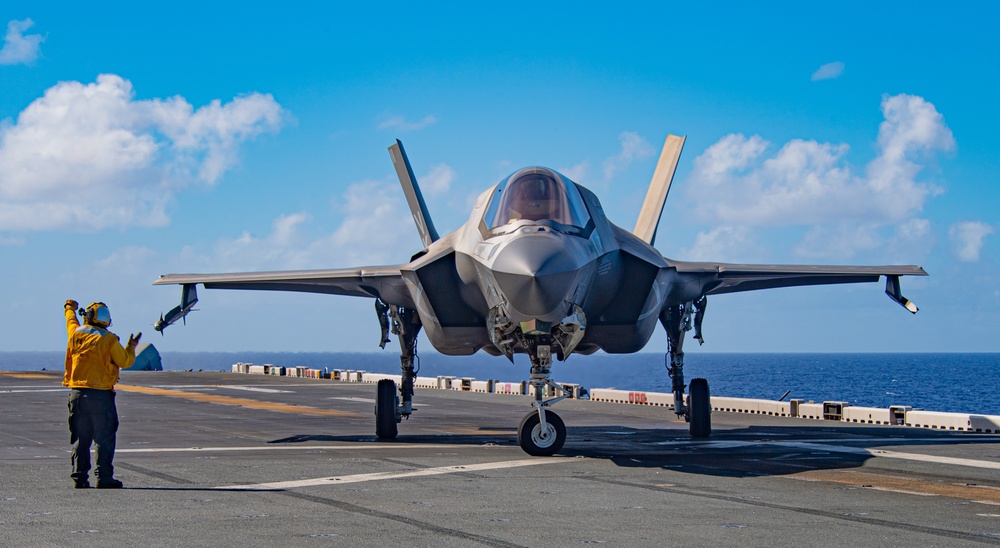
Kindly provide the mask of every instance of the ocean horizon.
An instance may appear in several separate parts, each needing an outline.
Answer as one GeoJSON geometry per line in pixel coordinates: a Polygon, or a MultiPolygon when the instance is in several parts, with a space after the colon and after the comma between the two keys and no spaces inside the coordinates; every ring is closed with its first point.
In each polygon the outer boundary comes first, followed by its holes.
{"type": "MultiPolygon", "coordinates": [[[[701,377],[707,378],[713,395],[776,400],[789,390],[788,397],[817,401],[844,401],[856,406],[885,407],[895,404],[936,411],[1000,415],[1000,353],[695,353],[686,354],[685,380],[701,377]]],[[[323,369],[349,369],[390,374],[399,373],[398,353],[388,351],[365,353],[311,352],[160,352],[164,370],[227,371],[237,362],[323,369]]],[[[587,388],[613,388],[654,392],[671,391],[662,353],[615,355],[597,353],[590,356],[573,356],[552,366],[553,380],[579,384],[587,388]]],[[[529,365],[526,355],[515,356],[515,362],[481,353],[471,356],[448,356],[426,351],[419,356],[419,377],[447,375],[506,381],[527,380],[529,365]]],[[[35,352],[0,352],[0,371],[63,370],[64,351],[35,352]]]]}

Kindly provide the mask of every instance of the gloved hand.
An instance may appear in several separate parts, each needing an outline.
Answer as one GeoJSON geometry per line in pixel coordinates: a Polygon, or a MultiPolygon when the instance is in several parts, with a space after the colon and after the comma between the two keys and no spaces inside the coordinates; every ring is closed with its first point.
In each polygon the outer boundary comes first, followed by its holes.
{"type": "Polygon", "coordinates": [[[66,308],[70,308],[74,310],[75,311],[78,307],[79,306],[77,301],[70,299],[68,299],[64,305],[64,309],[66,308]]]}
{"type": "Polygon", "coordinates": [[[138,343],[142,335],[141,331],[138,334],[134,335],[130,335],[130,338],[128,342],[128,346],[134,348],[138,343]]]}

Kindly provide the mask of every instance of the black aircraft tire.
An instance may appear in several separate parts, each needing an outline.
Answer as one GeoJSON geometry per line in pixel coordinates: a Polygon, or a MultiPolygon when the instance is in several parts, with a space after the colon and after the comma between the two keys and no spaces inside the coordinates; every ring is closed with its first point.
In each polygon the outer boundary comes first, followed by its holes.
{"type": "Polygon", "coordinates": [[[701,378],[697,378],[692,380],[689,391],[689,402],[690,434],[692,438],[702,439],[710,437],[711,431],[711,407],[709,387],[706,379],[701,378]]]}
{"type": "Polygon", "coordinates": [[[566,428],[564,423],[558,415],[550,411],[546,411],[545,416],[549,431],[547,437],[543,439],[541,435],[540,420],[537,411],[533,411],[523,418],[518,428],[518,443],[525,452],[533,456],[551,456],[560,450],[565,442],[566,436],[566,428]]]}
{"type": "Polygon", "coordinates": [[[397,435],[396,408],[397,407],[396,386],[395,381],[388,379],[378,380],[377,389],[375,410],[376,422],[376,434],[379,439],[386,440],[396,439],[397,435]]]}

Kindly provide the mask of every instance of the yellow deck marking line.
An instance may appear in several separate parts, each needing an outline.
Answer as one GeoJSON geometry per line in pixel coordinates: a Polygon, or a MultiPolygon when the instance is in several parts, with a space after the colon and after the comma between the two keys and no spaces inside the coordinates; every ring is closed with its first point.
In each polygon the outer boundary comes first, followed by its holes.
{"type": "Polygon", "coordinates": [[[974,485],[961,485],[909,478],[843,470],[809,470],[785,476],[793,479],[850,485],[861,488],[925,496],[942,496],[962,499],[990,504],[1000,504],[1000,491],[990,489],[974,485]]]}
{"type": "Polygon", "coordinates": [[[179,398],[202,402],[241,407],[260,410],[297,414],[319,416],[356,417],[368,417],[361,414],[335,410],[285,404],[211,394],[118,384],[115,389],[123,391],[179,398]]]}
{"type": "Polygon", "coordinates": [[[548,464],[563,463],[575,460],[571,458],[550,457],[530,459],[450,466],[413,470],[359,474],[343,476],[336,476],[301,480],[244,485],[219,486],[214,489],[239,490],[265,490],[288,489],[321,485],[336,485],[372,481],[440,475],[467,472],[473,472],[548,464]]]}
{"type": "Polygon", "coordinates": [[[0,375],[8,376],[17,378],[28,379],[52,379],[57,376],[55,373],[51,374],[39,373],[26,373],[12,372],[0,371],[0,375]]]}

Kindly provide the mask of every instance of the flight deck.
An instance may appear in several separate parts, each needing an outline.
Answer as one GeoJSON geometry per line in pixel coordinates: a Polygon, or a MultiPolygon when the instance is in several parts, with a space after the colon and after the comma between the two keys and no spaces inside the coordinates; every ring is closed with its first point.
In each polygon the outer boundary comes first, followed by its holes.
{"type": "Polygon", "coordinates": [[[174,546],[263,545],[473,546],[680,545],[760,546],[847,545],[890,546],[1000,544],[1000,435],[714,411],[711,438],[692,441],[686,424],[667,408],[570,399],[558,403],[568,431],[564,447],[554,457],[530,457],[517,444],[516,424],[530,408],[531,397],[417,388],[413,417],[400,424],[396,440],[379,442],[374,433],[375,386],[371,384],[216,372],[122,372],[117,401],[121,423],[115,465],[125,490],[74,490],[70,479],[67,390],[60,385],[62,372],[0,373],[0,465],[0,546],[127,545],[174,546]]]}

